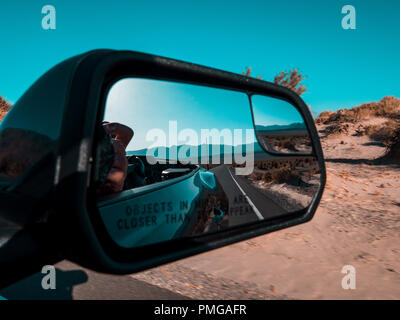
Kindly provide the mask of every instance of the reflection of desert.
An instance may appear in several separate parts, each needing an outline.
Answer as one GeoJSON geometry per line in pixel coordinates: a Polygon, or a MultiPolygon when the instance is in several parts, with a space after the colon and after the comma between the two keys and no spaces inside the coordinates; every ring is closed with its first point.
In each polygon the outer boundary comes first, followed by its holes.
{"type": "Polygon", "coordinates": [[[288,159],[255,161],[255,167],[252,174],[246,177],[250,181],[251,185],[262,192],[287,212],[292,212],[306,208],[311,202],[319,187],[320,178],[320,174],[318,163],[314,157],[297,157],[299,156],[288,159]]]}
{"type": "Polygon", "coordinates": [[[308,133],[301,133],[303,132],[283,134],[281,133],[274,134],[270,132],[259,133],[261,132],[257,133],[257,138],[260,144],[265,147],[265,149],[277,152],[290,153],[294,152],[305,153],[309,153],[311,150],[311,142],[308,133]]]}
{"type": "MultiPolygon", "coordinates": [[[[255,238],[139,273],[130,276],[159,287],[169,289],[191,298],[208,299],[274,299],[278,298],[301,299],[377,299],[400,299],[400,167],[399,128],[396,139],[393,135],[400,126],[400,101],[392,98],[386,98],[376,104],[371,104],[349,112],[323,113],[317,121],[327,166],[327,185],[320,205],[313,220],[308,223],[255,238]],[[345,264],[356,267],[356,290],[344,290],[341,285],[344,275],[340,272],[345,264]],[[391,144],[391,158],[381,158],[391,144]]],[[[268,184],[268,176],[254,183],[268,184]]],[[[0,117],[6,113],[0,102],[0,117]]]]}
{"type": "MultiPolygon", "coordinates": [[[[340,116],[340,112],[333,115],[336,120],[325,124],[319,121],[318,128],[320,132],[327,166],[327,185],[320,205],[313,220],[308,223],[255,238],[137,274],[132,276],[195,298],[214,299],[266,299],[283,298],[306,299],[400,299],[400,175],[399,158],[374,160],[385,154],[388,137],[397,125],[400,101],[389,99],[371,107],[379,111],[382,103],[389,107],[394,105],[394,111],[376,114],[362,110],[357,113],[357,122],[349,114],[340,116]],[[342,289],[342,269],[347,264],[356,268],[356,290],[346,290],[342,289]]],[[[396,149],[391,152],[396,157],[396,149]]]]}

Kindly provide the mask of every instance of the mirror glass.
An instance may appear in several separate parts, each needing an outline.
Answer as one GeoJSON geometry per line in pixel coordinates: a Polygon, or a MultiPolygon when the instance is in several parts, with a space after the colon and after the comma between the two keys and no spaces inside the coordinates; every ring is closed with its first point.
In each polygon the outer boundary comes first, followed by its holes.
{"type": "MultiPolygon", "coordinates": [[[[109,91],[106,102],[103,122],[99,128],[94,178],[92,185],[96,186],[97,204],[101,218],[111,238],[120,246],[126,248],[138,247],[179,238],[196,236],[282,216],[308,207],[319,187],[320,180],[317,160],[311,156],[297,155],[283,157],[268,153],[258,142],[255,134],[249,97],[246,93],[203,86],[148,79],[128,78],[116,82],[109,91]]],[[[270,106],[271,119],[279,113],[283,124],[301,122],[302,118],[295,107],[289,105],[292,109],[286,113],[279,112],[270,106]]],[[[268,116],[268,111],[263,111],[263,119],[268,116]]]]}
{"type": "Polygon", "coordinates": [[[266,96],[256,95],[252,95],[251,100],[255,127],[257,139],[261,146],[267,151],[275,153],[298,153],[311,154],[312,148],[311,139],[303,119],[300,113],[293,105],[286,101],[266,96]]]}

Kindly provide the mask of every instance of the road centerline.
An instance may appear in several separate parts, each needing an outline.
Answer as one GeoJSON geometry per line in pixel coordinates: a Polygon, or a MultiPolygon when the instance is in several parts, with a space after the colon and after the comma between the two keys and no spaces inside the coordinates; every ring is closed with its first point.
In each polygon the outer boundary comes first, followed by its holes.
{"type": "Polygon", "coordinates": [[[232,171],[228,169],[230,168],[227,168],[232,178],[232,179],[235,183],[239,189],[245,197],[247,200],[249,204],[252,208],[254,212],[257,216],[259,220],[264,220],[264,218],[263,216],[251,200],[244,191],[239,184],[235,179],[231,172],[232,171]]]}

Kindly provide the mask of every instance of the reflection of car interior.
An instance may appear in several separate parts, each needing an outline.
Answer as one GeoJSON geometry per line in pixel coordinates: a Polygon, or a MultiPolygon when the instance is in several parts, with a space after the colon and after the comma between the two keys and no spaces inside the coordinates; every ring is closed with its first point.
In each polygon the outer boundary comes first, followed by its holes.
{"type": "Polygon", "coordinates": [[[149,164],[146,159],[146,156],[141,156],[129,155],[127,157],[128,161],[128,165],[127,176],[125,181],[124,190],[130,189],[141,186],[148,185],[153,183],[160,182],[168,180],[182,176],[188,173],[198,166],[187,164],[189,165],[177,164],[162,164],[158,163],[154,164],[149,164]]]}
{"type": "Polygon", "coordinates": [[[127,176],[124,185],[124,189],[130,189],[136,187],[145,185],[146,181],[145,182],[146,175],[145,170],[145,166],[143,162],[139,157],[133,156],[127,156],[128,161],[127,176]]]}
{"type": "MultiPolygon", "coordinates": [[[[127,172],[122,191],[172,179],[186,174],[198,167],[194,165],[184,165],[179,163],[175,164],[159,164],[161,163],[151,164],[147,161],[146,156],[140,155],[127,155],[128,165],[127,172]]],[[[95,187],[99,195],[105,195],[113,193],[103,188],[107,180],[108,175],[113,166],[115,155],[111,136],[106,133],[103,127],[98,131],[97,142],[96,162],[94,172],[95,178],[95,187]]]]}

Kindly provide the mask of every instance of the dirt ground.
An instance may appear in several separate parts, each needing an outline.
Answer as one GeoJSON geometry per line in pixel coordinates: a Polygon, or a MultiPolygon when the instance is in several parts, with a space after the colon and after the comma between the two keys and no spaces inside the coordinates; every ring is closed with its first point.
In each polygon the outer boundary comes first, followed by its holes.
{"type": "Polygon", "coordinates": [[[328,182],[320,206],[311,222],[255,238],[137,274],[132,277],[199,299],[400,299],[400,166],[386,164],[376,164],[373,160],[380,157],[385,151],[384,147],[365,136],[358,137],[351,134],[343,134],[324,137],[324,126],[319,126],[327,167],[328,182]],[[342,288],[342,268],[346,265],[353,265],[356,271],[356,288],[347,290],[342,288]]]}

